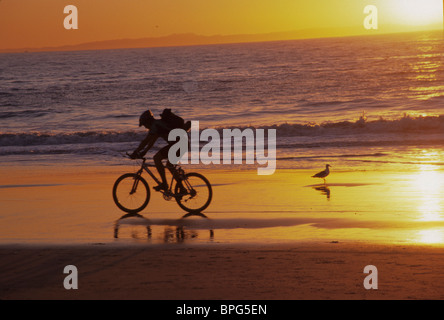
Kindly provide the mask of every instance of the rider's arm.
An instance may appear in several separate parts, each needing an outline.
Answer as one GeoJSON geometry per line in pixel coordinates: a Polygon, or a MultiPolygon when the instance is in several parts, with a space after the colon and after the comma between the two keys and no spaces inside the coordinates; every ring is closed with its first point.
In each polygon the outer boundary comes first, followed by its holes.
{"type": "Polygon", "coordinates": [[[145,151],[142,153],[146,153],[154,144],[158,137],[157,135],[149,134],[148,134],[144,140],[143,139],[139,146],[135,149],[133,154],[140,154],[141,151],[145,151]]]}

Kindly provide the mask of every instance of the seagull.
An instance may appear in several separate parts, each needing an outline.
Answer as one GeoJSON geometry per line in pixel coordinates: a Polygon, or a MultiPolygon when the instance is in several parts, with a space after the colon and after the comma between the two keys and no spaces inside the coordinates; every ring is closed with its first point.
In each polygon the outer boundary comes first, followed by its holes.
{"type": "Polygon", "coordinates": [[[312,176],[314,178],[322,178],[324,181],[324,185],[326,182],[325,178],[329,175],[330,171],[329,172],[329,167],[331,167],[328,163],[326,166],[326,169],[312,176]]]}

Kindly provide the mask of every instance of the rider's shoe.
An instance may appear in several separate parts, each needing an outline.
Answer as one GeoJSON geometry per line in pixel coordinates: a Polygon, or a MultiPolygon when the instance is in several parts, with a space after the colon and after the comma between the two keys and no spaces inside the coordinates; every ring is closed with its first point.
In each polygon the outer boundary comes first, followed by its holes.
{"type": "Polygon", "coordinates": [[[183,185],[181,181],[178,182],[179,186],[179,192],[182,196],[183,195],[187,194],[187,190],[183,185]]]}
{"type": "Polygon", "coordinates": [[[182,200],[183,196],[187,194],[187,189],[181,184],[180,183],[179,189],[179,193],[174,196],[179,200],[182,200]]]}
{"type": "Polygon", "coordinates": [[[167,184],[163,183],[162,183],[158,185],[153,187],[154,190],[157,191],[162,191],[160,190],[167,191],[168,189],[168,188],[167,184]]]}

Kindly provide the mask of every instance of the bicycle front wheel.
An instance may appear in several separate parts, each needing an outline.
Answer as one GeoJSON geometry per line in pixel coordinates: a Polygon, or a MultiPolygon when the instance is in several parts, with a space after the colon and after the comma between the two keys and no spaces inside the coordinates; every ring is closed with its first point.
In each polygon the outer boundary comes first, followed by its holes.
{"type": "Polygon", "coordinates": [[[150,198],[150,192],[148,184],[144,178],[137,174],[133,173],[127,173],[118,178],[115,183],[113,187],[113,198],[116,205],[123,211],[127,212],[134,213],[138,212],[142,210],[148,205],[150,198]]]}
{"type": "Polygon", "coordinates": [[[176,183],[175,190],[175,197],[178,204],[182,209],[188,212],[193,213],[201,212],[208,207],[212,199],[212,188],[210,182],[202,175],[198,173],[188,173],[185,177],[180,183],[176,183]]]}

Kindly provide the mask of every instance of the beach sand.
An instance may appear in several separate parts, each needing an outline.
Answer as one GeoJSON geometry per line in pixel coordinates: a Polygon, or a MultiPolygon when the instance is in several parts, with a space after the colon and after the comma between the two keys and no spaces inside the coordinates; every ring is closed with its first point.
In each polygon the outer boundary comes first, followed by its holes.
{"type": "Polygon", "coordinates": [[[443,253],[441,249],[426,247],[329,243],[325,244],[264,245],[176,246],[145,246],[115,247],[107,245],[51,246],[3,246],[0,250],[1,259],[0,292],[1,299],[139,299],[162,300],[244,300],[349,299],[440,299],[444,297],[443,253]],[[78,271],[78,290],[65,290],[62,283],[67,275],[63,273],[64,266],[74,264],[78,271]],[[378,272],[378,289],[365,289],[363,282],[367,274],[363,273],[365,265],[376,265],[378,272]]]}
{"type": "Polygon", "coordinates": [[[37,167],[1,168],[2,182],[0,191],[2,207],[0,250],[0,299],[115,299],[186,300],[218,299],[229,300],[364,299],[443,299],[444,293],[442,222],[424,218],[421,205],[422,194],[417,182],[417,173],[398,173],[338,172],[330,178],[325,186],[310,178],[309,172],[298,170],[280,171],[271,176],[259,176],[253,171],[202,170],[214,186],[214,199],[204,216],[181,218],[184,214],[175,203],[164,201],[159,194],[153,194],[148,208],[139,216],[121,220],[123,213],[112,202],[111,190],[114,180],[123,172],[134,171],[134,167],[37,167]],[[66,265],[75,265],[78,270],[78,290],[66,290],[63,286],[66,265]],[[364,269],[368,264],[377,267],[378,290],[364,288],[364,269]],[[416,181],[412,188],[408,181],[416,181]]]}

